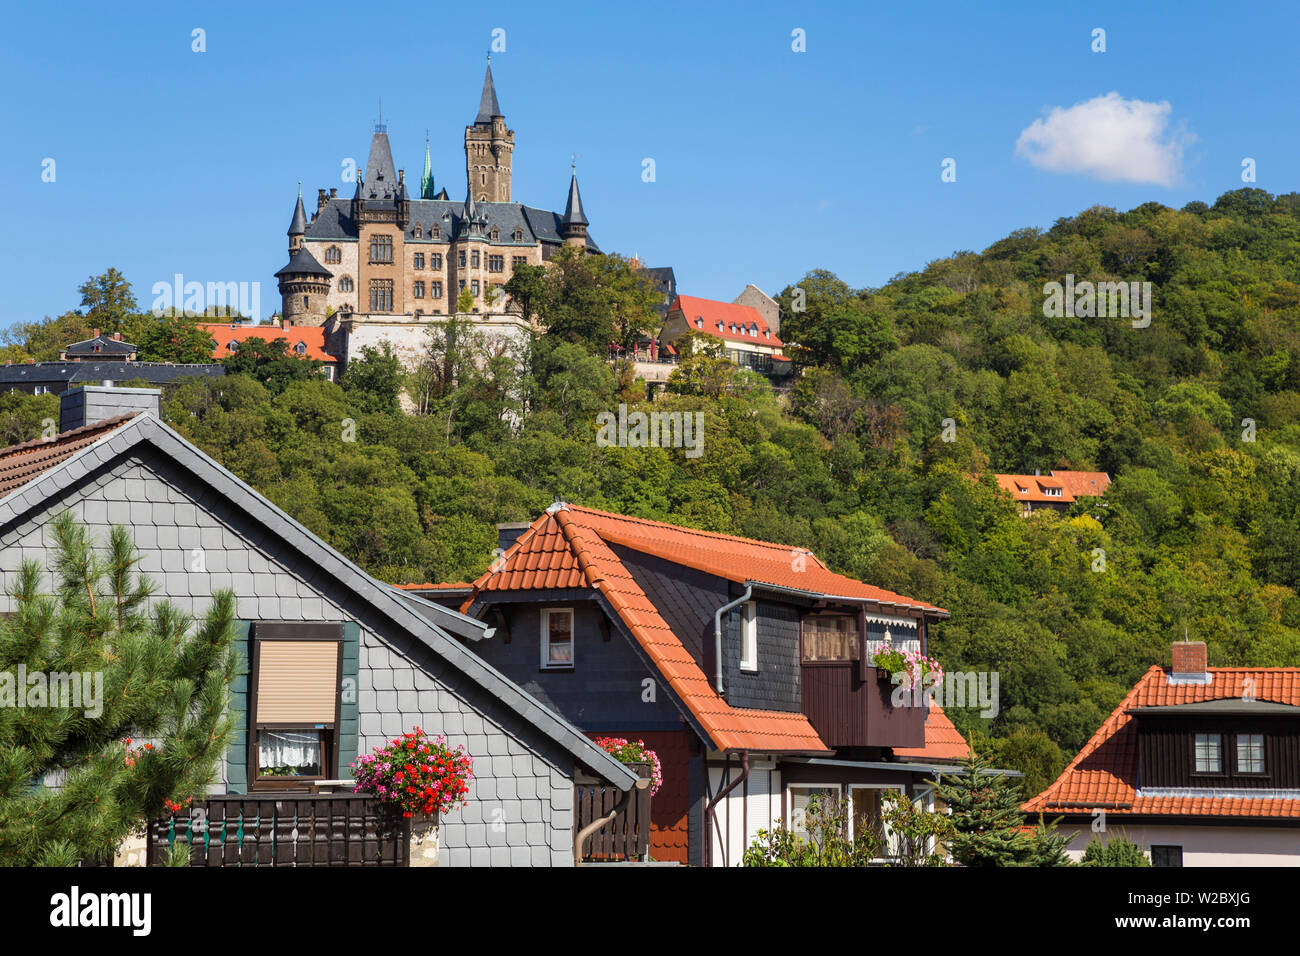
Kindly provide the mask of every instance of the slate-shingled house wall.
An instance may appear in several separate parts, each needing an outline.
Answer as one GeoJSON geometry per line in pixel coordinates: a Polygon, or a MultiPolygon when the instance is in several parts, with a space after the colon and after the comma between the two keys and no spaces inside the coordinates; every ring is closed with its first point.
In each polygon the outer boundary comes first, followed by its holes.
{"type": "MultiPolygon", "coordinates": [[[[102,542],[113,524],[128,525],[141,556],[139,568],[157,583],[159,596],[196,615],[203,613],[216,589],[232,588],[237,596],[237,615],[246,621],[356,622],[357,735],[354,746],[340,745],[340,771],[345,772],[349,749],[363,753],[418,725],[432,733],[445,733],[451,744],[463,744],[474,759],[475,777],[468,806],[444,817],[442,829],[443,865],[570,865],[572,860],[574,756],[429,647],[285,543],[276,530],[256,522],[224,496],[196,479],[186,465],[144,443],[124,456],[112,449],[124,428],[59,467],[72,482],[51,499],[41,500],[33,483],[0,500],[0,574],[7,583],[25,559],[49,568],[53,517],[67,508],[102,542]]],[[[226,760],[217,792],[243,792],[246,773],[237,761],[226,760]]],[[[0,596],[0,610],[12,610],[12,598],[0,596]]],[[[351,732],[345,707],[341,737],[351,732]]]]}

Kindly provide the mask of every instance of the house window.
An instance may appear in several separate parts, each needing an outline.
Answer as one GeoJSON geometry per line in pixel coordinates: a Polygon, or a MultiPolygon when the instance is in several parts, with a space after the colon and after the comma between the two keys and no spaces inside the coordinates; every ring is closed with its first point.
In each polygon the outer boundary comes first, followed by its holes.
{"type": "Polygon", "coordinates": [[[471,268],[480,268],[480,252],[476,250],[471,253],[471,268]]]}
{"type": "Polygon", "coordinates": [[[391,263],[393,259],[393,246],[392,237],[388,235],[376,235],[371,237],[370,246],[370,263],[391,263]]]}
{"type": "Polygon", "coordinates": [[[391,312],[393,307],[393,281],[389,279],[372,279],[370,283],[370,312],[391,312]]]}
{"type": "Polygon", "coordinates": [[[413,267],[418,270],[424,269],[425,265],[425,257],[424,253],[415,253],[413,256],[413,267]]]}
{"type": "Polygon", "coordinates": [[[1264,739],[1262,734],[1239,734],[1236,738],[1237,762],[1237,773],[1244,773],[1261,774],[1265,772],[1264,739]]]}
{"type": "Polygon", "coordinates": [[[1152,867],[1176,867],[1181,868],[1183,864],[1181,845],[1154,845],[1149,846],[1152,867]]]}
{"type": "Polygon", "coordinates": [[[325,254],[325,262],[328,264],[336,264],[341,262],[341,250],[336,246],[327,247],[325,254]]]}
{"type": "Polygon", "coordinates": [[[855,840],[860,836],[873,837],[880,842],[879,857],[886,857],[894,854],[893,837],[884,820],[885,803],[884,798],[886,790],[896,790],[903,793],[902,788],[897,787],[851,784],[849,788],[850,803],[848,816],[849,828],[849,838],[855,840]]]}
{"type": "Polygon", "coordinates": [[[443,292],[443,285],[441,281],[432,281],[429,285],[429,298],[438,299],[442,298],[443,292]]]}
{"type": "Polygon", "coordinates": [[[815,799],[820,816],[829,812],[833,814],[836,810],[841,797],[839,784],[800,784],[787,787],[788,829],[806,841],[810,838],[807,830],[809,805],[815,799]]]}
{"type": "Polygon", "coordinates": [[[494,272],[499,273],[504,272],[504,255],[492,255],[488,257],[488,268],[489,272],[494,272]]]}
{"type": "Polygon", "coordinates": [[[430,267],[435,270],[439,270],[443,268],[443,258],[441,253],[432,253],[430,256],[430,267]]]}
{"type": "Polygon", "coordinates": [[[250,718],[249,772],[255,788],[302,787],[306,780],[337,777],[337,732],[340,716],[339,678],[342,659],[342,624],[255,623],[253,630],[250,718]]]}
{"type": "Polygon", "coordinates": [[[1195,772],[1200,773],[1220,773],[1222,769],[1222,737],[1218,734],[1196,734],[1194,740],[1195,762],[1195,772]]]}
{"type": "Polygon", "coordinates": [[[413,297],[419,299],[424,298],[425,288],[425,283],[422,281],[417,281],[413,283],[413,297]]]}
{"type": "Polygon", "coordinates": [[[741,605],[741,653],[740,666],[741,670],[753,672],[758,670],[757,614],[756,602],[750,601],[741,605]]]}
{"type": "Polygon", "coordinates": [[[516,227],[513,233],[513,241],[517,242],[521,242],[523,239],[523,232],[521,228],[516,227]]]}
{"type": "Polygon", "coordinates": [[[574,665],[573,628],[573,610],[569,608],[547,608],[542,610],[541,652],[541,667],[553,669],[571,669],[574,665]]]}
{"type": "Polygon", "coordinates": [[[527,264],[527,256],[512,256],[512,266],[517,268],[519,266],[527,264]]]}
{"type": "Polygon", "coordinates": [[[802,630],[802,660],[806,662],[813,661],[859,661],[861,650],[859,645],[857,617],[850,615],[813,615],[804,619],[802,630]]]}

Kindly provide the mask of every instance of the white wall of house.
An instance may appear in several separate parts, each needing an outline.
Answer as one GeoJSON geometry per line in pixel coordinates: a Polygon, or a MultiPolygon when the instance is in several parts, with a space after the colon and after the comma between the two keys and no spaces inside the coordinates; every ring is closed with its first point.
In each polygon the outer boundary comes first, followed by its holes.
{"type": "MultiPolygon", "coordinates": [[[[751,757],[750,772],[745,781],[730,792],[718,805],[715,811],[715,820],[710,829],[713,866],[742,866],[744,850],[755,840],[759,829],[770,829],[781,819],[781,776],[773,760],[751,757]]],[[[709,787],[710,799],[741,773],[738,762],[733,758],[728,771],[721,763],[709,765],[709,787]]]]}
{"type": "Polygon", "coordinates": [[[1120,834],[1149,852],[1150,845],[1182,846],[1183,867],[1260,866],[1300,866],[1300,828],[1247,826],[1131,825],[1113,821],[1108,826],[1107,833],[1095,834],[1088,825],[1061,825],[1061,832],[1073,831],[1074,836],[1067,850],[1071,857],[1078,861],[1094,837],[1105,841],[1109,835],[1120,834]]]}

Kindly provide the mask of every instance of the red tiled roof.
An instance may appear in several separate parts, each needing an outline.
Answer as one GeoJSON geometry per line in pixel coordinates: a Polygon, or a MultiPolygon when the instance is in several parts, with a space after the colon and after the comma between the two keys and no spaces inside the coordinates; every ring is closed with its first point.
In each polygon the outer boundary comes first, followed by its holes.
{"type": "Polygon", "coordinates": [[[325,329],[320,327],[290,325],[287,329],[272,325],[258,325],[235,323],[200,323],[199,327],[209,332],[216,344],[211,356],[217,360],[229,357],[236,353],[228,348],[232,340],[242,343],[253,338],[269,341],[281,338],[287,339],[290,354],[329,363],[337,363],[339,358],[326,352],[325,329]],[[300,343],[304,344],[305,352],[297,353],[294,348],[300,343]]]}
{"type": "Polygon", "coordinates": [[[755,307],[683,295],[679,295],[669,307],[669,314],[680,311],[684,316],[688,331],[703,332],[728,341],[767,346],[778,349],[783,347],[783,343],[770,329],[767,323],[755,307]],[[751,329],[757,334],[748,334],[751,329]]]}
{"type": "Polygon", "coordinates": [[[610,546],[622,546],[738,582],[753,581],[946,613],[932,605],[866,585],[830,571],[814,555],[787,546],[692,529],[570,505],[561,505],[535,520],[507,551],[497,569],[486,573],[474,582],[475,592],[462,607],[464,611],[483,593],[532,589],[593,588],[602,593],[680,699],[720,750],[827,752],[805,714],[731,707],[714,689],[712,683],[610,546]]]}
{"type": "Polygon", "coordinates": [[[1171,796],[1141,795],[1136,789],[1138,757],[1137,723],[1130,711],[1138,708],[1199,703],[1217,700],[1244,699],[1250,692],[1258,701],[1300,706],[1300,668],[1210,668],[1211,684],[1169,684],[1166,669],[1153,665],[1052,785],[1022,806],[1027,813],[1091,812],[1097,809],[1122,816],[1227,817],[1300,817],[1300,800],[1210,796],[1171,796]]]}
{"type": "Polygon", "coordinates": [[[1070,503],[1079,497],[1095,497],[1103,494],[1110,483],[1109,476],[1103,472],[1052,471],[1049,475],[994,474],[994,478],[1000,487],[1010,493],[1015,500],[1039,503],[1070,503]],[[1060,494],[1048,494],[1046,489],[1056,489],[1060,494]]]}
{"type": "Polygon", "coordinates": [[[433,590],[469,590],[474,586],[468,582],[453,582],[451,583],[412,583],[392,585],[397,589],[410,591],[433,590]]]}
{"type": "Polygon", "coordinates": [[[141,413],[132,412],[61,433],[50,439],[36,440],[0,449],[0,496],[6,495],[66,460],[82,449],[90,445],[141,413]]]}
{"type": "Polygon", "coordinates": [[[969,746],[940,707],[931,703],[925,724],[924,746],[917,748],[893,748],[893,755],[898,758],[920,761],[933,760],[952,761],[961,760],[969,756],[969,746]]]}

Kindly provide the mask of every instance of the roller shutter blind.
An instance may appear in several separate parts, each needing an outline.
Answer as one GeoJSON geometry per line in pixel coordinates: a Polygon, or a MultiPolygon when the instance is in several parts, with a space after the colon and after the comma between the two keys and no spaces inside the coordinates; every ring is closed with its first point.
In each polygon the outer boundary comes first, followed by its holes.
{"type": "Polygon", "coordinates": [[[262,640],[257,641],[258,655],[257,718],[259,724],[335,724],[340,658],[342,647],[341,641],[284,640],[262,640]]]}

